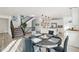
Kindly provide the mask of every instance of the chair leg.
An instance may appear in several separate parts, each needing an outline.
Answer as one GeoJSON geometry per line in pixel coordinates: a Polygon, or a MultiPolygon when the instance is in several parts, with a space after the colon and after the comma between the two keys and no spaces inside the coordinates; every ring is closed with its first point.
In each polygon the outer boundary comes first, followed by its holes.
{"type": "Polygon", "coordinates": [[[45,51],[50,52],[50,49],[48,48],[45,49],[47,50],[45,51]]]}
{"type": "Polygon", "coordinates": [[[41,52],[41,47],[39,47],[39,51],[41,52]]]}

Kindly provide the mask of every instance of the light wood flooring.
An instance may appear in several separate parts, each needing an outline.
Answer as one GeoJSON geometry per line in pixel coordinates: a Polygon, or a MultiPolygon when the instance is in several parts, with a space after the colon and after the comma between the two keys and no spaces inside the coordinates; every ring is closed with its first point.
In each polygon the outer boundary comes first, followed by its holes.
{"type": "Polygon", "coordinates": [[[8,33],[0,33],[0,51],[4,49],[12,40],[12,39],[9,35],[8,33]]]}
{"type": "MultiPolygon", "coordinates": [[[[17,40],[21,38],[22,37],[17,37],[13,39],[12,39],[8,33],[0,33],[0,51],[1,51],[8,46],[9,43],[13,40],[17,40]]],[[[25,37],[27,38],[27,37],[31,36],[31,33],[26,33],[25,37]]]]}

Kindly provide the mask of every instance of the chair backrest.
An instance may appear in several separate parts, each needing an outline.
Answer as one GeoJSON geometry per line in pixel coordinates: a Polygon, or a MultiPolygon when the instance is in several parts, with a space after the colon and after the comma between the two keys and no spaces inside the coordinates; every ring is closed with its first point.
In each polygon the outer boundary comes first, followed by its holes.
{"type": "Polygon", "coordinates": [[[25,52],[34,52],[33,44],[30,38],[26,38],[25,42],[26,50],[25,52]]]}
{"type": "Polygon", "coordinates": [[[53,35],[54,33],[54,31],[49,31],[49,34],[53,35]]]}
{"type": "Polygon", "coordinates": [[[64,52],[67,52],[67,48],[68,40],[69,37],[67,36],[64,42],[64,52]]]}

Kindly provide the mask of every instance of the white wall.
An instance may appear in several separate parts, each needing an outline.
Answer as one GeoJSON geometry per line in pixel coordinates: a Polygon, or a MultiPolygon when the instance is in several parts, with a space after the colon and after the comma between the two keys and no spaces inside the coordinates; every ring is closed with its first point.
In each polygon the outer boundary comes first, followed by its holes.
{"type": "Polygon", "coordinates": [[[32,23],[33,23],[33,28],[34,26],[36,31],[40,31],[41,29],[41,18],[38,17],[34,19],[32,23]],[[36,24],[39,24],[39,26],[36,26],[36,24]]]}
{"type": "Polygon", "coordinates": [[[32,21],[35,19],[34,18],[30,19],[27,23],[27,27],[32,27],[32,21]]]}
{"type": "Polygon", "coordinates": [[[70,20],[71,22],[73,18],[70,16],[66,17],[63,17],[64,23],[64,31],[65,31],[70,28],[71,28],[73,24],[71,23],[73,22],[69,23],[70,20]]]}
{"type": "Polygon", "coordinates": [[[16,15],[14,16],[18,19],[14,20],[12,19],[14,18],[11,18],[14,28],[19,28],[17,27],[21,25],[21,21],[20,16],[16,16],[16,15]]]}
{"type": "MultiPolygon", "coordinates": [[[[41,25],[41,23],[43,19],[39,18],[37,18],[37,19],[33,21],[33,25],[36,29],[34,30],[39,31],[41,31],[41,33],[48,33],[49,29],[50,30],[56,31],[57,29],[57,28],[53,29],[51,29],[49,28],[51,25],[51,23],[57,23],[57,25],[63,25],[64,23],[63,18],[56,20],[51,20],[49,21],[48,19],[49,24],[48,28],[47,28],[43,28],[41,25]],[[35,26],[35,24],[37,24],[38,22],[39,26],[35,26]]],[[[58,28],[58,29],[59,32],[63,32],[65,30],[62,28],[58,28]]]]}
{"type": "Polygon", "coordinates": [[[4,33],[8,32],[8,19],[2,18],[0,18],[0,33],[4,33]]]}
{"type": "Polygon", "coordinates": [[[40,16],[43,14],[50,17],[61,17],[65,16],[70,15],[70,11],[68,7],[5,7],[1,8],[0,6],[0,15],[6,15],[10,16],[17,15],[33,15],[31,14],[35,15],[40,16]]]}

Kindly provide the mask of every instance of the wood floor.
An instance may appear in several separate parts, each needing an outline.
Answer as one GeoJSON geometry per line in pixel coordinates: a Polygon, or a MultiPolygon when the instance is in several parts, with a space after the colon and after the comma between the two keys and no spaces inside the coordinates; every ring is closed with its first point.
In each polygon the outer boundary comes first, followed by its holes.
{"type": "MultiPolygon", "coordinates": [[[[17,37],[13,39],[12,39],[8,33],[0,33],[0,51],[1,51],[8,46],[9,43],[13,40],[17,40],[21,38],[22,37],[17,37]]],[[[31,36],[31,33],[26,33],[25,37],[27,38],[27,37],[31,36]]]]}
{"type": "Polygon", "coordinates": [[[12,39],[9,35],[8,33],[0,33],[0,51],[4,49],[12,40],[12,39]]]}

